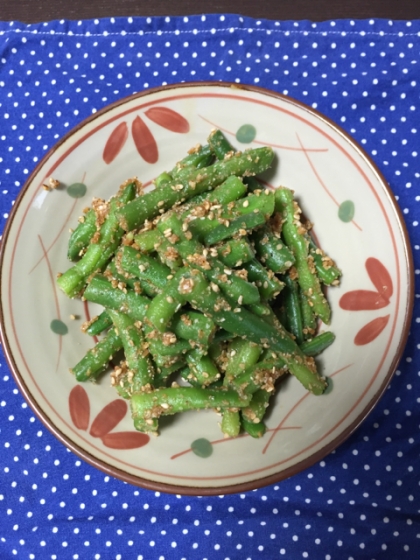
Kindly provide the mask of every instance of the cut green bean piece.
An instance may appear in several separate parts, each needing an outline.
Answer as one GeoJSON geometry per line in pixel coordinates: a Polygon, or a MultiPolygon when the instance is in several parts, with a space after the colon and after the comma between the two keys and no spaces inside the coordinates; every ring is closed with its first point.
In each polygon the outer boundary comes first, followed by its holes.
{"type": "Polygon", "coordinates": [[[131,390],[134,392],[141,390],[145,387],[152,385],[154,374],[154,369],[148,354],[147,345],[140,325],[126,314],[112,310],[108,310],[116,330],[122,342],[127,363],[128,368],[132,374],[132,378],[128,373],[128,379],[132,384],[131,390]]]}
{"type": "Polygon", "coordinates": [[[270,300],[278,295],[285,285],[278,279],[272,271],[265,268],[255,257],[253,259],[244,264],[244,268],[247,272],[249,281],[254,282],[260,293],[262,299],[266,300],[270,300]]]}
{"type": "Polygon", "coordinates": [[[212,131],[208,138],[209,145],[211,149],[219,160],[223,160],[227,154],[235,151],[231,144],[220,130],[217,129],[212,131]]]}
{"type": "Polygon", "coordinates": [[[91,239],[97,230],[96,225],[96,213],[90,208],[87,213],[79,219],[79,222],[77,226],[71,234],[68,245],[68,250],[67,255],[70,261],[75,261],[79,260],[83,253],[83,251],[89,244],[91,239]]]}
{"type": "Polygon", "coordinates": [[[172,318],[178,310],[187,300],[189,294],[193,291],[199,291],[202,287],[206,287],[207,283],[201,275],[196,274],[196,271],[182,268],[167,283],[163,291],[152,300],[147,312],[147,318],[151,325],[159,331],[164,332],[172,318]]]}
{"type": "Polygon", "coordinates": [[[286,243],[293,253],[295,257],[299,284],[304,293],[308,298],[315,314],[321,318],[324,323],[329,324],[331,312],[327,300],[322,292],[319,280],[315,273],[313,259],[308,252],[308,241],[305,235],[300,233],[301,226],[299,220],[300,208],[294,200],[292,191],[285,188],[280,188],[275,191],[276,201],[276,209],[282,214],[284,221],[282,229],[282,233],[286,243]]]}
{"type": "Polygon", "coordinates": [[[223,411],[222,418],[221,426],[221,430],[225,436],[230,437],[237,437],[239,434],[241,426],[241,422],[240,418],[239,409],[228,409],[223,411]]]}
{"type": "Polygon", "coordinates": [[[251,366],[243,373],[232,380],[231,387],[236,389],[241,395],[247,395],[251,396],[261,389],[269,393],[273,392],[275,388],[275,384],[278,379],[285,374],[287,370],[287,366],[285,362],[282,358],[278,357],[275,359],[265,360],[251,366]]]}
{"type": "Polygon", "coordinates": [[[255,248],[261,262],[269,269],[276,273],[282,273],[289,269],[294,264],[295,260],[294,255],[282,241],[280,235],[273,232],[270,226],[266,225],[264,227],[260,228],[253,233],[252,238],[255,244],[255,248]]]}
{"type": "Polygon", "coordinates": [[[125,271],[138,277],[141,285],[149,295],[153,296],[161,292],[167,284],[169,275],[171,275],[171,269],[151,256],[143,254],[129,246],[124,246],[119,252],[116,258],[117,271],[120,268],[125,271]],[[149,293],[151,290],[153,293],[149,293]]]}
{"type": "Polygon", "coordinates": [[[82,328],[85,332],[91,336],[96,336],[100,334],[107,329],[112,325],[112,321],[109,315],[105,310],[100,315],[96,317],[92,320],[85,324],[82,328]]]}
{"type": "Polygon", "coordinates": [[[184,229],[185,223],[183,224],[176,215],[173,213],[168,215],[164,222],[159,223],[158,228],[171,239],[174,233],[176,240],[175,245],[179,253],[185,262],[203,272],[206,276],[214,285],[216,290],[220,288],[230,297],[237,301],[242,301],[247,304],[259,301],[259,293],[256,287],[239,276],[235,275],[231,270],[226,268],[222,262],[208,254],[203,245],[193,239],[187,239],[184,229]]]}
{"type": "Polygon", "coordinates": [[[150,302],[149,299],[137,293],[130,289],[121,289],[114,287],[104,276],[96,275],[89,283],[84,293],[84,297],[86,300],[127,314],[135,320],[143,320],[150,302]]]}
{"type": "Polygon", "coordinates": [[[307,297],[299,286],[299,301],[301,313],[302,321],[302,327],[303,337],[305,340],[312,337],[315,333],[316,327],[316,319],[311,306],[307,297]]]}
{"type": "Polygon", "coordinates": [[[301,345],[304,339],[303,332],[303,327],[299,293],[299,287],[296,281],[286,274],[281,277],[282,281],[285,283],[285,287],[282,293],[282,301],[286,311],[287,322],[285,326],[288,331],[294,336],[298,345],[301,345]]]}
{"type": "Polygon", "coordinates": [[[131,408],[133,418],[143,425],[145,430],[150,431],[154,431],[152,425],[149,430],[149,422],[159,418],[160,416],[171,415],[189,410],[195,410],[213,408],[218,408],[222,409],[233,407],[240,407],[247,406],[250,400],[250,396],[241,397],[236,390],[220,388],[214,389],[210,388],[190,387],[172,387],[168,388],[157,389],[150,393],[141,393],[133,394],[131,401],[131,408]]]}
{"type": "Polygon", "coordinates": [[[172,180],[173,178],[170,174],[166,172],[163,172],[157,176],[154,180],[153,182],[156,187],[157,188],[158,188],[172,180]]]}
{"type": "Polygon", "coordinates": [[[249,175],[257,174],[265,170],[271,165],[274,155],[272,148],[265,147],[247,151],[241,154],[235,155],[230,159],[218,162],[204,169],[196,169],[181,177],[177,177],[174,181],[164,185],[160,188],[147,193],[137,198],[120,209],[118,213],[119,222],[122,228],[127,231],[138,228],[147,220],[155,218],[159,213],[172,207],[176,204],[187,200],[198,194],[212,189],[223,182],[231,175],[241,176],[245,173],[249,175]]]}
{"type": "Polygon", "coordinates": [[[246,417],[242,416],[241,419],[242,426],[245,432],[249,434],[252,437],[256,439],[263,437],[266,432],[266,426],[263,421],[256,423],[249,421],[246,417]]]}
{"type": "Polygon", "coordinates": [[[207,314],[222,328],[239,336],[245,336],[250,340],[259,344],[263,343],[272,349],[275,353],[279,353],[292,374],[311,392],[316,395],[322,394],[327,386],[326,380],[317,373],[313,362],[306,358],[288,333],[280,327],[276,327],[242,307],[232,308],[229,302],[215,293],[208,286],[205,290],[201,289],[200,292],[193,290],[188,296],[191,304],[198,309],[207,314]]]}
{"type": "Polygon", "coordinates": [[[212,384],[220,378],[220,373],[217,367],[209,355],[203,355],[194,349],[186,354],[186,360],[189,367],[190,373],[188,376],[188,380],[192,379],[193,381],[198,383],[202,387],[212,384]]]}
{"type": "Polygon", "coordinates": [[[253,213],[241,216],[230,221],[226,221],[227,225],[223,224],[220,224],[215,228],[204,236],[203,240],[206,245],[213,245],[236,235],[247,235],[249,232],[265,223],[265,216],[260,212],[253,212],[253,213]]]}
{"type": "Polygon", "coordinates": [[[315,356],[321,353],[333,343],[335,339],[335,335],[331,332],[327,331],[316,336],[310,340],[305,341],[300,347],[303,352],[308,356],[315,356]]]}
{"type": "Polygon", "coordinates": [[[150,253],[156,251],[157,246],[162,242],[162,237],[160,233],[157,229],[149,229],[151,230],[146,230],[135,236],[134,239],[137,249],[143,253],[150,253]]]}
{"type": "Polygon", "coordinates": [[[97,243],[90,243],[85,254],[75,265],[57,278],[57,285],[70,297],[75,297],[85,285],[87,277],[98,270],[103,270],[116,250],[120,242],[124,232],[119,226],[116,214],[118,208],[134,198],[136,191],[136,187],[135,183],[129,183],[122,189],[118,195],[110,200],[108,213],[99,231],[99,238],[97,243]]]}
{"type": "Polygon", "coordinates": [[[258,389],[253,395],[249,405],[247,407],[243,408],[241,412],[243,417],[249,421],[254,423],[258,423],[262,421],[265,415],[270,399],[274,392],[269,392],[263,389],[258,389]]]}
{"type": "MultiPolygon", "coordinates": [[[[223,384],[229,386],[233,378],[244,372],[249,367],[257,362],[261,353],[261,345],[239,338],[230,342],[227,351],[227,359],[223,384]]],[[[239,411],[230,409],[223,412],[221,427],[223,433],[230,437],[236,437],[239,433],[241,425],[239,411]]]]}
{"type": "MultiPolygon", "coordinates": [[[[104,272],[104,275],[111,283],[114,279],[133,289],[137,293],[141,294],[142,288],[139,279],[134,275],[128,273],[123,271],[120,266],[118,271],[116,264],[117,258],[113,258],[115,259],[111,260],[104,272]]],[[[117,252],[116,257],[120,254],[117,252]]]]}
{"type": "Polygon", "coordinates": [[[212,320],[201,313],[189,310],[187,311],[182,309],[175,314],[169,328],[179,337],[186,340],[190,340],[192,343],[196,343],[200,345],[208,346],[213,338],[216,331],[216,326],[212,320]]]}
{"type": "MultiPolygon", "coordinates": [[[[257,194],[252,194],[242,199],[226,204],[219,203],[204,216],[197,219],[193,212],[191,212],[190,221],[189,227],[191,231],[200,241],[204,241],[208,244],[212,244],[216,242],[215,240],[206,238],[213,232],[213,230],[222,226],[228,227],[230,223],[241,217],[249,221],[249,228],[251,229],[263,224],[270,217],[274,210],[274,193],[268,190],[261,193],[257,194]],[[251,217],[254,213],[258,213],[262,216],[258,222],[253,223],[251,217]]],[[[236,229],[232,229],[229,235],[233,236],[236,230],[242,228],[240,220],[236,229]]]]}
{"type": "Polygon", "coordinates": [[[342,273],[337,267],[332,259],[326,255],[322,249],[318,248],[314,240],[309,236],[309,254],[313,257],[318,276],[321,281],[322,282],[327,285],[331,285],[339,279],[342,273]]]}
{"type": "Polygon", "coordinates": [[[108,366],[108,364],[114,354],[122,348],[122,342],[114,328],[111,328],[103,339],[98,342],[93,348],[89,350],[81,360],[69,371],[75,375],[77,381],[82,382],[96,379],[108,366]]]}
{"type": "Polygon", "coordinates": [[[176,164],[174,168],[171,172],[171,175],[175,178],[179,175],[189,171],[194,168],[198,169],[209,166],[214,158],[214,157],[209,145],[199,146],[198,145],[197,149],[193,149],[189,154],[176,164]]]}
{"type": "Polygon", "coordinates": [[[241,374],[249,367],[258,362],[262,349],[260,344],[241,338],[237,338],[230,342],[227,351],[227,356],[228,360],[226,365],[224,382],[227,387],[230,383],[231,379],[241,374]]]}
{"type": "Polygon", "coordinates": [[[231,268],[235,268],[240,267],[254,258],[254,252],[247,238],[245,237],[238,237],[229,240],[219,245],[215,246],[218,258],[223,262],[223,264],[231,268]]]}

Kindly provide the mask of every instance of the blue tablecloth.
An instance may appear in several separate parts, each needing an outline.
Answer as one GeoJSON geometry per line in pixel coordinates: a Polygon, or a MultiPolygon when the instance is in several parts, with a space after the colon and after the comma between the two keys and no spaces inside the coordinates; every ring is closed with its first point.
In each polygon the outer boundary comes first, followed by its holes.
{"type": "MultiPolygon", "coordinates": [[[[420,434],[420,359],[420,307],[417,292],[411,330],[406,350],[387,392],[360,428],[331,455],[301,474],[273,486],[245,494],[202,498],[167,495],[143,490],[104,475],[72,454],[36,419],[19,392],[4,357],[0,354],[0,558],[75,559],[213,560],[224,559],[373,559],[420,558],[420,434]]],[[[416,283],[419,277],[420,157],[420,21],[346,20],[319,23],[263,21],[232,15],[201,15],[186,17],[126,18],[79,21],[57,21],[31,25],[14,22],[0,23],[0,229],[4,226],[13,202],[34,166],[64,133],[101,107],[131,93],[173,82],[204,80],[223,80],[258,85],[288,94],[320,110],[341,125],[362,144],[384,174],[399,201],[413,245],[416,283]]]]}

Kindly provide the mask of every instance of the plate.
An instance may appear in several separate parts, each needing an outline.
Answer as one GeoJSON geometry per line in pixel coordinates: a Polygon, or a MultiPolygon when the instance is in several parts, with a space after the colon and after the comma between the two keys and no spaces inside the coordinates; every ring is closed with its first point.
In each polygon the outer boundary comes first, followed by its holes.
{"type": "Polygon", "coordinates": [[[337,447],[363,420],[382,395],[396,367],[407,338],[413,299],[413,270],[407,233],[397,204],[384,178],[363,150],[342,129],[321,114],[292,99],[267,90],[222,83],[192,83],[163,87],[129,97],[103,109],[76,127],[55,146],[36,168],[18,197],[5,229],[1,258],[1,334],[7,358],[20,389],[39,417],[61,442],[92,465],[124,481],[152,489],[198,495],[226,493],[253,489],[286,478],[310,466],[337,447]],[[344,274],[340,287],[327,291],[332,310],[331,326],[321,325],[321,330],[332,329],[337,341],[317,360],[321,372],[332,380],[328,392],[318,398],[309,394],[291,377],[281,384],[267,420],[267,434],[257,441],[247,436],[224,440],[214,411],[185,413],[165,422],[159,438],[134,432],[127,402],[117,396],[107,376],[97,383],[78,384],[68,371],[92,345],[92,340],[79,329],[82,321],[98,312],[94,306],[76,299],[67,299],[55,286],[56,273],[67,269],[66,250],[69,232],[93,197],[109,198],[128,177],[136,176],[146,185],[161,172],[172,167],[191,147],[204,142],[212,128],[221,128],[237,149],[270,145],[278,156],[275,166],[263,177],[269,186],[283,185],[293,189],[324,250],[334,258],[344,274]],[[61,183],[58,189],[45,190],[43,186],[51,176],[61,183]]]}

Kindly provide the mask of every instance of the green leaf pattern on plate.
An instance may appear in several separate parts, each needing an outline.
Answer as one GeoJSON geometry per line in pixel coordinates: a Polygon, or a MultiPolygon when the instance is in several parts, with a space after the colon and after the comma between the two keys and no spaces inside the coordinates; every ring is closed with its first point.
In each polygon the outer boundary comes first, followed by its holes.
{"type": "Polygon", "coordinates": [[[340,204],[338,212],[339,219],[344,222],[350,222],[353,220],[355,212],[355,207],[354,202],[350,200],[347,200],[340,204]]]}
{"type": "Polygon", "coordinates": [[[194,454],[202,458],[207,458],[212,454],[213,450],[213,446],[210,441],[205,438],[200,438],[192,442],[191,447],[194,454]]]}
{"type": "Polygon", "coordinates": [[[245,143],[249,143],[253,141],[255,139],[256,135],[256,129],[253,125],[249,124],[244,124],[237,130],[236,134],[236,138],[238,142],[245,143]]]}
{"type": "Polygon", "coordinates": [[[62,321],[58,319],[55,319],[51,321],[50,326],[51,330],[56,334],[60,335],[64,335],[68,333],[68,328],[66,324],[62,321]]]}
{"type": "Polygon", "coordinates": [[[75,198],[81,198],[85,195],[87,191],[87,186],[83,183],[77,183],[77,182],[72,184],[67,187],[67,192],[70,197],[75,198]]]}

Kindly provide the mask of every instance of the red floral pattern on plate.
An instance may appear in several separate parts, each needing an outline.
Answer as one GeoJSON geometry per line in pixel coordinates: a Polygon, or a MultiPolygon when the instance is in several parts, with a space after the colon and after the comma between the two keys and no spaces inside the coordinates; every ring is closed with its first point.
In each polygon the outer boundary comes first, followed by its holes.
{"type": "Polygon", "coordinates": [[[153,107],[145,111],[145,115],[152,121],[166,129],[176,133],[188,133],[190,129],[190,126],[187,120],[181,115],[177,112],[171,109],[162,106],[160,107],[153,107]]]}
{"type": "Polygon", "coordinates": [[[355,337],[354,341],[355,345],[359,346],[368,344],[377,338],[380,334],[385,328],[389,321],[390,315],[388,315],[381,317],[376,318],[368,323],[363,327],[359,330],[355,337]]]}
{"type": "Polygon", "coordinates": [[[73,423],[77,428],[85,431],[88,429],[90,417],[90,403],[86,392],[80,385],[76,385],[71,391],[69,397],[69,406],[71,418],[73,423]]]}
{"type": "Polygon", "coordinates": [[[157,144],[153,135],[146,123],[142,120],[140,116],[137,116],[132,123],[132,134],[137,151],[147,163],[153,164],[157,162],[159,157],[157,144]]]}
{"type": "MultiPolygon", "coordinates": [[[[140,156],[148,163],[153,164],[157,162],[159,158],[159,150],[154,135],[144,120],[138,114],[134,119],[131,126],[131,133],[137,150],[140,156]]],[[[189,122],[179,113],[166,107],[160,106],[147,109],[144,113],[151,121],[166,129],[176,133],[188,133],[190,130],[189,122]]],[[[127,122],[122,120],[112,131],[105,145],[102,157],[106,164],[112,163],[122,149],[128,137],[129,132],[127,122]]]]}
{"type": "MultiPolygon", "coordinates": [[[[145,445],[150,441],[150,437],[146,434],[135,431],[123,431],[110,433],[120,422],[126,415],[128,408],[127,403],[121,399],[115,399],[106,405],[97,415],[92,424],[89,432],[92,437],[101,439],[103,444],[108,448],[124,450],[138,448],[145,445]]],[[[73,423],[78,429],[87,431],[90,420],[90,403],[88,395],[85,389],[80,385],[76,385],[71,391],[69,395],[69,405],[70,415],[73,423]]]]}
{"type": "Polygon", "coordinates": [[[105,163],[110,164],[117,156],[123,147],[128,137],[128,127],[126,121],[123,121],[113,130],[108,139],[103,152],[103,159],[105,163]]]}
{"type": "MultiPolygon", "coordinates": [[[[375,287],[377,291],[365,290],[355,290],[345,293],[340,299],[339,304],[342,309],[350,311],[367,311],[380,309],[389,305],[393,292],[393,283],[390,275],[387,269],[377,258],[369,257],[364,264],[371,281],[375,287]]],[[[389,321],[390,315],[376,318],[365,325],[359,330],[354,339],[354,344],[359,346],[368,344],[377,338],[385,328],[389,321]]]]}

